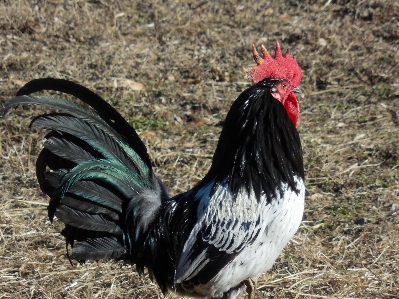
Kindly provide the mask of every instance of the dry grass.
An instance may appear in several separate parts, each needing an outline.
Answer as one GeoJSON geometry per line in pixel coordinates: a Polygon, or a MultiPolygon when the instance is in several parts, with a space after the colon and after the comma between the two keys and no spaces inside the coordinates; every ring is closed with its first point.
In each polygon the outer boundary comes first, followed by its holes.
{"type": "MultiPolygon", "coordinates": [[[[219,123],[225,116],[232,102],[247,86],[240,68],[251,65],[250,43],[262,43],[271,48],[276,38],[296,54],[304,72],[302,85],[300,130],[305,154],[307,197],[305,216],[300,230],[278,260],[273,269],[259,280],[257,298],[396,298],[399,293],[399,215],[388,208],[389,204],[398,203],[399,187],[399,119],[399,4],[395,1],[285,1],[281,3],[250,1],[149,1],[133,4],[129,1],[55,1],[5,1],[0,3],[0,101],[10,98],[21,85],[34,78],[49,76],[74,80],[96,91],[114,105],[137,129],[149,147],[155,170],[174,194],[186,190],[200,179],[209,167],[220,129],[219,123]],[[360,218],[365,219],[365,225],[357,224],[360,218]]],[[[42,135],[29,133],[27,126],[35,110],[27,107],[0,121],[0,298],[158,298],[163,296],[146,277],[139,277],[131,266],[112,262],[93,262],[72,267],[67,260],[59,222],[52,225],[47,221],[45,206],[47,200],[38,190],[34,172],[35,158],[39,150],[42,135]]]]}

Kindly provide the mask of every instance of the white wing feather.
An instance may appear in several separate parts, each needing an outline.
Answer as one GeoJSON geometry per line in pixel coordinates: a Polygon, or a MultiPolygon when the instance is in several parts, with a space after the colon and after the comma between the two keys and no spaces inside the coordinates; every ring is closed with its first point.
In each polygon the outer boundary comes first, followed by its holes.
{"type": "Polygon", "coordinates": [[[210,194],[213,184],[213,182],[199,191],[195,198],[200,201],[197,213],[198,221],[194,228],[190,234],[184,247],[178,264],[176,276],[176,282],[187,280],[194,276],[207,264],[208,260],[205,251],[206,246],[201,254],[192,257],[193,248],[199,244],[195,244],[198,240],[197,236],[200,234],[203,242],[213,246],[227,254],[232,254],[237,252],[247,245],[252,243],[259,234],[264,231],[267,225],[270,220],[264,219],[262,211],[267,204],[265,195],[259,203],[256,199],[250,200],[248,198],[255,198],[254,194],[248,194],[245,190],[234,198],[232,193],[228,189],[226,184],[220,185],[211,197],[210,194]]]}

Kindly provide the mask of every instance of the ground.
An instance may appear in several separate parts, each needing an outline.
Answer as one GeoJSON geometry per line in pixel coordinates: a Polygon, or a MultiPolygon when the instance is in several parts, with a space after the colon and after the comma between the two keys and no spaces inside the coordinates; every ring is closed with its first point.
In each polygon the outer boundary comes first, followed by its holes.
{"type": "MultiPolygon", "coordinates": [[[[66,78],[85,85],[106,99],[132,123],[148,146],[155,170],[173,194],[187,190],[202,178],[209,168],[224,118],[232,102],[247,87],[242,68],[252,66],[251,44],[264,44],[272,53],[276,39],[295,54],[303,71],[302,92],[299,96],[301,112],[299,131],[303,145],[306,180],[306,205],[303,223],[270,272],[259,278],[257,298],[396,298],[399,291],[399,173],[399,118],[399,3],[393,0],[369,1],[217,1],[109,1],[5,0],[0,3],[0,102],[10,99],[23,84],[34,78],[47,77],[66,78]]],[[[48,200],[39,190],[35,175],[35,160],[40,149],[43,133],[29,133],[28,122],[38,111],[32,107],[18,109],[0,121],[0,298],[162,298],[160,291],[146,276],[140,277],[130,265],[119,262],[89,262],[83,265],[68,263],[60,222],[49,223],[45,207],[48,200]]]]}

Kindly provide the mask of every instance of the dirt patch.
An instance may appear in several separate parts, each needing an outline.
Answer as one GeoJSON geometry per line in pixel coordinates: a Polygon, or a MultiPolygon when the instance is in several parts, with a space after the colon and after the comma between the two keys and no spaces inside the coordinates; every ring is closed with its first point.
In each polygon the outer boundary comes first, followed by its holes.
{"type": "MultiPolygon", "coordinates": [[[[130,1],[1,1],[0,10],[0,101],[8,100],[26,81],[41,77],[66,78],[80,83],[95,91],[110,102],[134,125],[148,146],[155,170],[173,194],[184,191],[194,185],[208,171],[224,118],[232,102],[248,86],[241,69],[253,65],[250,50],[251,43],[262,44],[272,50],[275,39],[295,53],[304,73],[299,99],[301,110],[299,129],[305,154],[307,200],[303,225],[270,272],[259,279],[257,298],[396,298],[399,291],[399,215],[392,204],[399,204],[398,140],[399,78],[399,4],[395,1],[286,1],[280,2],[242,1],[149,1],[134,4],[130,1]]],[[[38,112],[31,108],[20,108],[10,116],[0,120],[0,266],[0,298],[159,298],[161,292],[145,277],[139,277],[131,265],[113,262],[94,262],[71,266],[66,257],[60,223],[49,224],[46,209],[47,199],[39,192],[33,167],[44,135],[28,132],[29,119],[38,112]]]]}

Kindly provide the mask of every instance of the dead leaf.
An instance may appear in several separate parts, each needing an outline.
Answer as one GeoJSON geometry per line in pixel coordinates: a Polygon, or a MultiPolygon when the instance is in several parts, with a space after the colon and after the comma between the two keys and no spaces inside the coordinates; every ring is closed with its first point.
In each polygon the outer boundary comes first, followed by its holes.
{"type": "Polygon", "coordinates": [[[24,81],[17,79],[11,78],[10,80],[12,84],[17,85],[22,87],[23,86],[26,84],[26,81],[24,81]]]}
{"type": "Polygon", "coordinates": [[[198,127],[196,126],[206,125],[210,123],[210,120],[209,120],[205,118],[194,115],[190,115],[188,124],[191,126],[198,127]]]}
{"type": "Polygon", "coordinates": [[[323,197],[324,196],[320,193],[314,193],[316,194],[312,194],[309,198],[311,200],[321,200],[323,197]]]}
{"type": "Polygon", "coordinates": [[[145,131],[141,133],[140,136],[140,137],[144,139],[148,139],[154,137],[156,134],[154,132],[150,131],[145,131]]]}
{"type": "Polygon", "coordinates": [[[318,40],[318,44],[323,47],[327,45],[327,40],[323,38],[319,38],[318,40]]]}
{"type": "Polygon", "coordinates": [[[139,91],[144,89],[144,85],[142,83],[138,82],[128,79],[121,79],[117,81],[119,81],[119,85],[123,87],[127,88],[133,91],[139,91]]]}
{"type": "Polygon", "coordinates": [[[279,19],[283,21],[287,21],[291,20],[291,15],[287,14],[280,15],[279,19]]]}
{"type": "Polygon", "coordinates": [[[265,10],[263,14],[265,15],[269,15],[273,14],[274,11],[273,8],[269,8],[265,10]]]}

